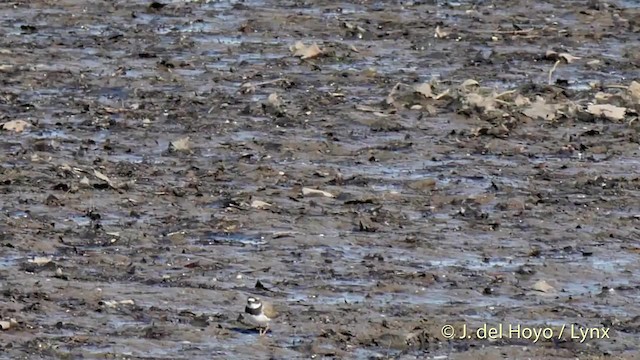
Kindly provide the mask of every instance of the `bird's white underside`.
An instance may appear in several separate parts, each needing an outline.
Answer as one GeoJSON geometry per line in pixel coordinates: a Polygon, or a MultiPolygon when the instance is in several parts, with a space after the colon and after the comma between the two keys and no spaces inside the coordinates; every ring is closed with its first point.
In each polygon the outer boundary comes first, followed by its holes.
{"type": "Polygon", "coordinates": [[[259,325],[265,325],[269,323],[271,319],[267,317],[264,313],[262,313],[258,315],[249,315],[249,318],[254,322],[259,325]]]}

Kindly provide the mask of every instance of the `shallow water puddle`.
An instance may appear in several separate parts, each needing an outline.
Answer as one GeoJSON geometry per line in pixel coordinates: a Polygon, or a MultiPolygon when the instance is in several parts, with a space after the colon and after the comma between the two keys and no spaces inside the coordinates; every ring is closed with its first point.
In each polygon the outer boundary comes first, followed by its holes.
{"type": "Polygon", "coordinates": [[[13,268],[23,261],[27,261],[22,256],[13,254],[9,251],[4,251],[2,257],[0,257],[0,269],[9,269],[13,268]]]}

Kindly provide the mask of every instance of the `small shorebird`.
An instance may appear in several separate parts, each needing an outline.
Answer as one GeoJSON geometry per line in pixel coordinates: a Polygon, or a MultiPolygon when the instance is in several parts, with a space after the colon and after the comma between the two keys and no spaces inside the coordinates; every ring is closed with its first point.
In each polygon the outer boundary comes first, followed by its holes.
{"type": "Polygon", "coordinates": [[[271,304],[262,301],[258,298],[254,297],[248,297],[247,304],[245,308],[245,312],[252,323],[258,327],[260,335],[261,336],[265,335],[269,329],[269,322],[278,315],[277,313],[271,304]]]}

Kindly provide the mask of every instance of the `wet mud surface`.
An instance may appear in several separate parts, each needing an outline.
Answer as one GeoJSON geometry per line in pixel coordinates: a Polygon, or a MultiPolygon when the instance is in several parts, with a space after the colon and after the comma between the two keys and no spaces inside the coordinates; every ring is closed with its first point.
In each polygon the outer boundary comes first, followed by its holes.
{"type": "Polygon", "coordinates": [[[640,350],[640,280],[639,92],[638,87],[640,12],[635,1],[496,1],[469,2],[277,1],[146,2],[70,1],[3,2],[0,6],[0,121],[5,129],[0,134],[0,321],[0,358],[261,359],[331,358],[534,359],[633,359],[640,350]],[[240,318],[248,294],[271,301],[280,311],[267,336],[261,337],[240,318]],[[534,342],[524,333],[484,339],[474,329],[499,325],[553,331],[554,338],[534,342]],[[569,334],[569,328],[609,328],[606,339],[600,331],[581,341],[569,334]],[[452,324],[458,337],[466,325],[471,338],[447,340],[440,328],[452,324]],[[321,55],[306,47],[316,43],[321,55]],[[305,47],[291,50],[299,40],[305,47]]]}

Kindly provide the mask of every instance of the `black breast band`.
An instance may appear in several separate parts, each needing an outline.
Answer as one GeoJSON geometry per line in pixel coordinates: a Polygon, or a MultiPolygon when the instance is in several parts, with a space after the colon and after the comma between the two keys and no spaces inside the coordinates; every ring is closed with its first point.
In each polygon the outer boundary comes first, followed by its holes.
{"type": "Polygon", "coordinates": [[[255,315],[253,316],[259,315],[262,311],[262,304],[257,308],[252,308],[248,306],[245,307],[245,312],[251,315],[255,315]]]}

